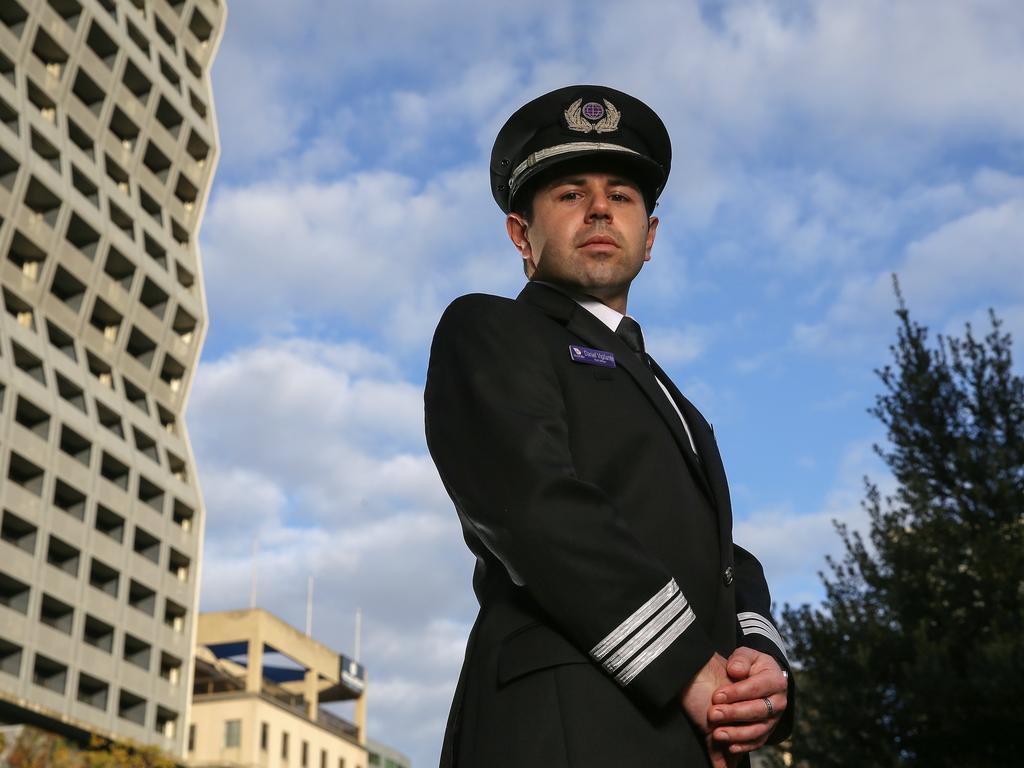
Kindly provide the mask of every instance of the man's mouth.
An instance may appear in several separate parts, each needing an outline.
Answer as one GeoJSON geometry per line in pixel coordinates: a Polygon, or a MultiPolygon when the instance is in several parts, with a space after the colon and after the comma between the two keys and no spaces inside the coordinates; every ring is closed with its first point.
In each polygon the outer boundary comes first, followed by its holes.
{"type": "Polygon", "coordinates": [[[583,242],[580,247],[600,246],[604,245],[609,246],[617,246],[618,244],[614,238],[608,235],[599,234],[597,235],[592,235],[583,242]]]}

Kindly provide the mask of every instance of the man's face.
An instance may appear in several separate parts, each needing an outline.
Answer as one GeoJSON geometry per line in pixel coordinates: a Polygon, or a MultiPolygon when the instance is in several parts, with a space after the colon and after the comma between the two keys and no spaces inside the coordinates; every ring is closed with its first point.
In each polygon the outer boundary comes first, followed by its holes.
{"type": "Polygon", "coordinates": [[[616,173],[587,171],[559,176],[541,185],[534,195],[532,218],[528,223],[518,214],[509,214],[507,221],[509,235],[524,258],[528,279],[545,281],[592,296],[623,312],[629,287],[645,261],[650,260],[658,219],[648,216],[642,192],[635,183],[616,173]]]}

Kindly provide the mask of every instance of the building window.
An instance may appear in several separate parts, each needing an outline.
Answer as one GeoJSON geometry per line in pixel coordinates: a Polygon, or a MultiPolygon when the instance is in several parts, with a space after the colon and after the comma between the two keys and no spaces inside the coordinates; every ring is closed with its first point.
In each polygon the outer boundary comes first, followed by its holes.
{"type": "Polygon", "coordinates": [[[268,750],[269,738],[269,725],[266,721],[261,723],[260,744],[260,749],[264,751],[268,750]]]}
{"type": "Polygon", "coordinates": [[[339,757],[338,766],[338,768],[345,768],[345,761],[343,757],[339,757]]]}
{"type": "Polygon", "coordinates": [[[307,740],[302,742],[301,753],[301,764],[302,768],[308,768],[308,749],[309,745],[307,740]]]}
{"type": "Polygon", "coordinates": [[[281,757],[286,760],[288,759],[289,745],[289,735],[286,731],[282,733],[282,738],[281,757]]]}
{"type": "Polygon", "coordinates": [[[327,762],[328,758],[326,750],[321,750],[320,768],[327,768],[327,762]]]}
{"type": "Polygon", "coordinates": [[[190,724],[188,732],[188,751],[192,753],[195,749],[196,724],[190,724]]]}
{"type": "Polygon", "coordinates": [[[241,725],[241,719],[225,720],[224,747],[236,747],[240,746],[241,725]]]}

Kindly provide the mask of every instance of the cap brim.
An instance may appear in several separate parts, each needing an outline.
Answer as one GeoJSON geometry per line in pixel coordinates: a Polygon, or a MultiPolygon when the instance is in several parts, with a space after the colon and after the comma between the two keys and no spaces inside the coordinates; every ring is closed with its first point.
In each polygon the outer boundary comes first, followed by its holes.
{"type": "MultiPolygon", "coordinates": [[[[657,197],[664,183],[665,171],[662,166],[652,159],[627,148],[607,144],[605,148],[590,147],[560,152],[537,161],[516,175],[510,190],[506,214],[514,209],[516,197],[525,189],[529,188],[538,176],[583,159],[592,160],[594,170],[606,168],[622,169],[623,173],[638,184],[644,192],[649,208],[653,208],[653,202],[657,197]]],[[[583,166],[589,170],[590,162],[583,166]]],[[[581,165],[576,163],[577,169],[581,165]]]]}

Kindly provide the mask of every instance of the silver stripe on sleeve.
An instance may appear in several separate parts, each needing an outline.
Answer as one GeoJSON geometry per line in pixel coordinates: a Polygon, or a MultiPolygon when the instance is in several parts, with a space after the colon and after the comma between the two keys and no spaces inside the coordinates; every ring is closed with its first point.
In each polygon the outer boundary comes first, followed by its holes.
{"type": "Polygon", "coordinates": [[[636,658],[620,671],[615,680],[622,686],[626,686],[652,662],[677,638],[683,633],[696,618],[692,608],[687,607],[685,611],[653,642],[640,654],[636,658]]]}
{"type": "Polygon", "coordinates": [[[781,637],[773,623],[765,617],[756,613],[750,612],[746,612],[736,615],[742,628],[752,630],[756,628],[760,629],[777,644],[784,653],[785,651],[784,644],[781,637]]]}
{"type": "Polygon", "coordinates": [[[781,645],[780,645],[779,640],[759,625],[755,626],[743,627],[743,635],[759,634],[767,638],[780,648],[779,649],[788,663],[788,657],[781,645]]]}
{"type": "Polygon", "coordinates": [[[663,630],[665,626],[683,611],[688,606],[683,594],[679,593],[662,610],[639,631],[634,634],[621,648],[606,659],[603,665],[609,673],[614,673],[656,635],[663,630]]]}
{"type": "Polygon", "coordinates": [[[744,612],[736,614],[744,635],[753,634],[758,634],[767,638],[777,646],[788,664],[788,657],[783,640],[774,625],[765,617],[754,612],[744,612]]]}
{"type": "Polygon", "coordinates": [[[617,646],[628,638],[632,633],[665,605],[679,590],[678,586],[673,578],[668,583],[630,616],[613,630],[590,651],[590,655],[599,662],[617,646]]]}
{"type": "Polygon", "coordinates": [[[746,634],[760,630],[757,634],[762,634],[770,639],[777,645],[785,657],[786,655],[785,645],[775,626],[765,617],[753,612],[745,612],[737,615],[740,620],[740,625],[746,634]]]}

